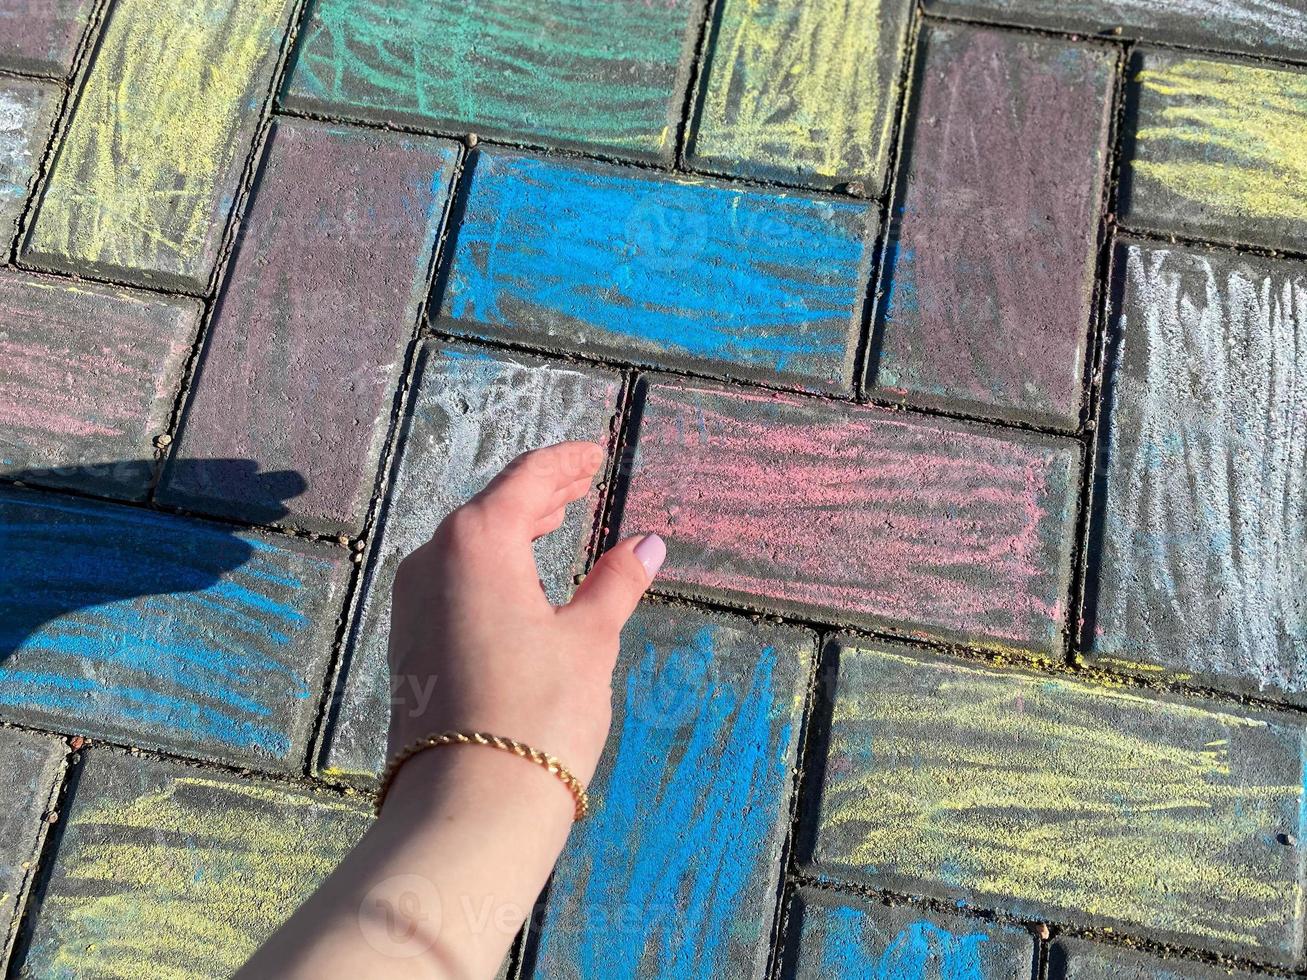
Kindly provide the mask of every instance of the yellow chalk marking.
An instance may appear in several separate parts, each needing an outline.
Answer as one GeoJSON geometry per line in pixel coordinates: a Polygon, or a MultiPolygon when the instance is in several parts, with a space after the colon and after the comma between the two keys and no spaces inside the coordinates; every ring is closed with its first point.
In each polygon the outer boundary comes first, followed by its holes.
{"type": "Polygon", "coordinates": [[[30,250],[59,264],[92,263],[100,267],[170,274],[205,282],[258,116],[271,60],[282,33],[289,3],[285,0],[125,0],[115,6],[91,72],[76,109],[36,222],[30,250]]]}
{"type": "Polygon", "coordinates": [[[865,868],[891,868],[900,874],[1103,916],[1238,942],[1256,941],[1256,929],[1289,916],[1284,881],[1263,865],[1268,858],[1240,855],[1233,842],[1256,848],[1302,795],[1300,784],[1268,785],[1233,769],[1229,739],[1242,729],[1266,729],[1267,722],[1158,702],[1131,692],[1040,677],[982,671],[962,666],[939,669],[881,651],[844,651],[840,669],[862,660],[867,679],[899,669],[939,671],[939,683],[877,691],[877,683],[852,683],[836,698],[830,752],[834,760],[875,760],[844,776],[844,761],[835,765],[824,796],[819,860],[865,868]],[[1141,725],[1149,717],[1164,719],[1165,729],[1141,725]],[[1219,914],[1212,906],[1213,895],[1222,896],[1219,914]]]}
{"type": "MultiPolygon", "coordinates": [[[[718,41],[714,49],[694,145],[694,156],[729,162],[743,160],[786,172],[810,172],[827,178],[844,177],[879,178],[889,134],[891,111],[897,91],[897,62],[890,58],[882,64],[877,57],[882,40],[883,6],[896,0],[726,0],[718,41]]],[[[899,36],[883,38],[886,45],[898,45],[899,36]]]]}
{"type": "Polygon", "coordinates": [[[1174,193],[1214,209],[1270,218],[1303,219],[1307,212],[1307,74],[1189,58],[1167,67],[1141,70],[1136,77],[1144,90],[1142,114],[1151,124],[1139,129],[1135,172],[1161,184],[1174,193]],[[1184,143],[1196,147],[1181,159],[1162,159],[1176,154],[1184,143]],[[1149,110],[1149,100],[1161,96],[1164,106],[1149,110]]]}
{"type": "Polygon", "coordinates": [[[56,974],[139,977],[142,963],[150,964],[149,976],[170,980],[232,973],[336,865],[370,821],[365,812],[333,798],[312,798],[267,787],[187,776],[121,806],[102,805],[82,812],[60,858],[72,888],[85,889],[93,898],[53,893],[46,902],[63,942],[52,961],[56,974]]]}

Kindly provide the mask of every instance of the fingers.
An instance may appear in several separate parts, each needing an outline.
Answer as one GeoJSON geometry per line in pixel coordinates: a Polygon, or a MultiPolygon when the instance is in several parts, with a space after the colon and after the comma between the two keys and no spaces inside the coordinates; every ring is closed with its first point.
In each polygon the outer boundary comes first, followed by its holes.
{"type": "Polygon", "coordinates": [[[649,587],[666,556],[666,545],[658,535],[651,534],[628,538],[620,542],[602,556],[578,588],[572,600],[564,609],[566,615],[584,618],[590,628],[615,635],[620,631],[649,587]]]}
{"type": "Polygon", "coordinates": [[[529,532],[567,504],[585,494],[605,456],[598,444],[586,442],[566,442],[521,454],[468,504],[482,512],[488,527],[520,532],[529,532]]]}

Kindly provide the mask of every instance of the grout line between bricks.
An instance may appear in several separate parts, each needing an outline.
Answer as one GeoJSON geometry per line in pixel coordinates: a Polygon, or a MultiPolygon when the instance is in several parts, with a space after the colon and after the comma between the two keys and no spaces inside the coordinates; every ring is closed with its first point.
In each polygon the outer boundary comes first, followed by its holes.
{"type": "Polygon", "coordinates": [[[675,139],[674,158],[674,170],[686,171],[689,142],[696,128],[704,94],[701,87],[706,76],[710,47],[715,49],[716,37],[719,27],[719,19],[725,0],[700,0],[698,21],[692,59],[675,139]]]}
{"type": "Polygon", "coordinates": [[[434,293],[447,247],[457,202],[470,172],[468,151],[460,146],[450,179],[439,227],[428,263],[422,294],[396,377],[384,435],[374,474],[373,491],[356,540],[364,544],[360,560],[354,564],[348,589],[343,601],[340,626],[324,678],[324,688],[311,731],[305,764],[305,774],[312,775],[326,749],[336,705],[336,695],[348,666],[346,652],[356,626],[367,583],[378,559],[379,531],[394,468],[398,465],[399,441],[411,399],[416,397],[416,377],[430,304],[436,300],[434,293]]]}
{"type": "Polygon", "coordinates": [[[1084,926],[1050,917],[1024,918],[997,906],[991,908],[958,901],[888,889],[879,889],[849,880],[837,879],[809,872],[795,872],[790,877],[791,887],[812,889],[853,899],[876,902],[889,906],[922,908],[936,914],[955,916],[1025,928],[1031,931],[1041,925],[1049,926],[1050,944],[1061,936],[1087,939],[1101,945],[1152,953],[1171,960],[1179,958],[1228,971],[1238,969],[1257,974],[1282,977],[1300,977],[1304,974],[1289,967],[1236,955],[1220,953],[1172,942],[1163,942],[1140,934],[1120,932],[1115,926],[1097,928],[1084,926]]]}

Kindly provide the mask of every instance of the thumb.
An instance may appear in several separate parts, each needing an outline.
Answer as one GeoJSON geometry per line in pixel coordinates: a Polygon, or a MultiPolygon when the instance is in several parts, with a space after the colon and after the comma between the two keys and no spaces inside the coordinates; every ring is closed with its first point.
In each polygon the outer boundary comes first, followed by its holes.
{"type": "Polygon", "coordinates": [[[666,556],[666,544],[657,534],[649,534],[624,539],[603,555],[582,582],[571,601],[565,608],[572,615],[584,617],[598,630],[619,632],[652,582],[666,556]]]}

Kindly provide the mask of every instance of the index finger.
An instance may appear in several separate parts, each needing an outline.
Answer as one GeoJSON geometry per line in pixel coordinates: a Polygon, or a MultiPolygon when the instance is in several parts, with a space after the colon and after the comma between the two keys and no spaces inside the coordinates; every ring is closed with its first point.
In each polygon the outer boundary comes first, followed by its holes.
{"type": "Polygon", "coordinates": [[[604,450],[594,442],[570,441],[522,453],[469,502],[484,511],[486,517],[496,526],[516,529],[529,529],[568,503],[584,495],[604,458],[604,450]]]}

